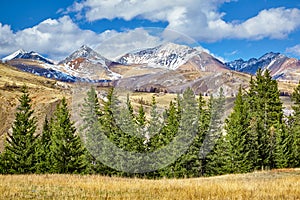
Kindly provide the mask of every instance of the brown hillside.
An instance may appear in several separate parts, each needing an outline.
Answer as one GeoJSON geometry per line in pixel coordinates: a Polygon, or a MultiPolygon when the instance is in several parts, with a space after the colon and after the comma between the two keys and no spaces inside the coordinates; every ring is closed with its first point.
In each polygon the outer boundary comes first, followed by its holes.
{"type": "Polygon", "coordinates": [[[28,73],[20,71],[8,65],[0,64],[0,123],[1,121],[0,130],[0,152],[3,148],[3,143],[5,136],[10,129],[15,116],[14,115],[19,102],[18,103],[18,98],[21,94],[21,88],[24,84],[28,87],[30,95],[32,99],[32,104],[35,111],[35,116],[37,117],[39,128],[38,126],[38,131],[40,132],[45,116],[51,114],[62,97],[70,98],[70,90],[65,89],[61,86],[68,86],[65,84],[58,84],[56,81],[48,79],[28,73]]]}

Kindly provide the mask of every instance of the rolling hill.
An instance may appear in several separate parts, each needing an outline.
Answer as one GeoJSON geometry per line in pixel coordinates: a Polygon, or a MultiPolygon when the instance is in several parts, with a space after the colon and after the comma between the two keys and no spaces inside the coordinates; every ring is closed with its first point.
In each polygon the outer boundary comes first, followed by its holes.
{"type": "Polygon", "coordinates": [[[39,76],[21,71],[11,66],[4,64],[0,64],[0,102],[1,100],[0,109],[0,119],[1,123],[0,128],[0,152],[3,148],[3,143],[5,136],[10,129],[13,121],[15,117],[16,108],[18,104],[18,99],[21,94],[21,88],[24,84],[28,87],[30,95],[32,99],[33,107],[36,112],[34,114],[38,121],[38,132],[40,131],[46,115],[50,116],[54,110],[57,104],[62,98],[64,96],[69,99],[71,94],[70,85],[53,80],[49,79],[39,76]]]}

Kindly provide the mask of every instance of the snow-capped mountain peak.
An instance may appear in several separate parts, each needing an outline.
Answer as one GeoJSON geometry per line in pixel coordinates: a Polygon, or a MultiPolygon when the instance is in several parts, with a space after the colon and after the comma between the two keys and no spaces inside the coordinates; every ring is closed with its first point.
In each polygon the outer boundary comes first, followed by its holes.
{"type": "Polygon", "coordinates": [[[57,68],[59,68],[62,70],[66,71],[74,76],[79,76],[88,79],[99,79],[100,77],[104,77],[107,79],[118,79],[122,76],[118,74],[113,72],[109,69],[109,66],[112,62],[101,55],[95,51],[91,48],[85,45],[83,45],[69,56],[63,60],[59,62],[57,68]]]}
{"type": "Polygon", "coordinates": [[[26,50],[20,49],[15,52],[3,58],[2,61],[5,62],[19,57],[25,54],[26,53],[28,52],[24,51],[26,50]]]}
{"type": "Polygon", "coordinates": [[[108,61],[108,60],[95,51],[91,48],[85,45],[84,45],[79,48],[79,49],[74,52],[69,56],[60,62],[58,63],[61,64],[65,64],[73,61],[78,59],[81,60],[85,60],[87,59],[95,62],[99,62],[104,63],[108,61]]]}
{"type": "Polygon", "coordinates": [[[22,49],[19,50],[6,57],[1,60],[4,62],[5,62],[16,59],[22,59],[33,60],[40,61],[44,63],[50,64],[54,64],[54,62],[53,61],[49,59],[44,57],[38,53],[33,51],[29,52],[26,51],[22,49]]]}
{"type": "Polygon", "coordinates": [[[252,58],[247,61],[240,59],[230,62],[226,63],[227,67],[228,67],[234,70],[248,73],[254,75],[259,68],[263,69],[268,69],[276,73],[275,71],[278,70],[282,63],[283,63],[288,59],[285,55],[278,53],[270,52],[265,54],[259,58],[252,58]]]}
{"type": "Polygon", "coordinates": [[[267,53],[260,57],[258,60],[266,60],[270,59],[270,60],[275,58],[276,57],[280,55],[280,53],[268,52],[270,53],[267,53]]]}
{"type": "Polygon", "coordinates": [[[200,51],[184,45],[180,45],[172,43],[166,43],[153,48],[151,48],[145,49],[140,51],[129,53],[121,57],[118,61],[119,62],[123,64],[129,65],[132,64],[142,64],[146,65],[150,67],[154,67],[171,69],[175,70],[180,66],[184,64],[191,58],[201,53],[200,51]]]}

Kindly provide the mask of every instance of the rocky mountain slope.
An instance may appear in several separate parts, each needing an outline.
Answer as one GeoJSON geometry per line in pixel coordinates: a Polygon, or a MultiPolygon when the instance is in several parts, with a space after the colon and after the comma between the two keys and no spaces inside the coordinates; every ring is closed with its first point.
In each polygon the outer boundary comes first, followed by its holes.
{"type": "Polygon", "coordinates": [[[32,73],[38,75],[66,82],[100,82],[118,79],[122,76],[111,71],[108,67],[112,62],[104,58],[96,52],[87,46],[83,46],[65,59],[57,64],[35,52],[31,52],[29,53],[23,50],[19,50],[1,60],[24,71],[32,73]]]}
{"type": "Polygon", "coordinates": [[[60,61],[56,67],[59,70],[77,77],[94,80],[99,80],[104,79],[113,80],[121,78],[121,75],[114,72],[109,69],[109,66],[114,62],[105,58],[86,45],[84,45],[74,52],[69,56],[62,61],[60,61]]]}
{"type": "Polygon", "coordinates": [[[285,81],[291,81],[298,82],[300,79],[299,75],[300,69],[300,61],[294,58],[290,58],[282,54],[270,52],[257,59],[258,58],[252,58],[247,61],[241,59],[226,63],[226,66],[233,70],[234,70],[254,75],[259,68],[263,70],[267,69],[271,71],[271,75],[272,75],[274,79],[285,81]]]}
{"type": "Polygon", "coordinates": [[[268,53],[259,58],[253,58],[246,61],[241,59],[227,63],[223,63],[211,55],[203,51],[183,45],[171,43],[166,43],[155,47],[128,53],[122,56],[115,61],[107,59],[89,47],[84,45],[60,62],[56,63],[34,52],[28,53],[22,49],[3,59],[7,63],[27,72],[66,82],[90,82],[97,83],[110,82],[118,86],[133,90],[151,92],[149,91],[178,92],[182,91],[187,87],[193,87],[197,93],[210,94],[216,94],[222,86],[226,95],[233,96],[236,94],[239,84],[246,88],[247,79],[256,72],[258,68],[267,69],[271,70],[271,74],[276,80],[298,82],[300,78],[300,60],[289,58],[283,54],[277,53],[268,53]]]}
{"type": "Polygon", "coordinates": [[[119,58],[117,61],[118,62],[125,65],[143,65],[148,67],[168,69],[171,70],[175,70],[179,68],[188,63],[194,65],[198,70],[205,71],[212,71],[216,69],[211,65],[215,65],[219,69],[226,68],[226,66],[222,63],[212,56],[204,52],[184,45],[180,45],[172,43],[166,43],[153,48],[143,49],[145,50],[137,51],[132,53],[128,53],[119,58]]]}

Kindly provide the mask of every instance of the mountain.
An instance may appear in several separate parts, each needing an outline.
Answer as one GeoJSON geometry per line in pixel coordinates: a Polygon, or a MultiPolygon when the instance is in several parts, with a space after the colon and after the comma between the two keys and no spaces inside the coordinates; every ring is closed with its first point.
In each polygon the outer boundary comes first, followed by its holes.
{"type": "Polygon", "coordinates": [[[283,54],[270,52],[259,58],[252,58],[246,61],[241,59],[226,63],[223,63],[213,56],[201,50],[187,46],[171,43],[166,43],[155,47],[127,53],[114,62],[102,56],[88,46],[84,45],[56,64],[37,53],[20,50],[2,59],[7,63],[27,72],[46,77],[66,82],[112,82],[118,86],[133,90],[146,92],[155,91],[180,92],[189,87],[194,88],[197,93],[210,94],[216,94],[222,86],[227,95],[234,96],[240,84],[246,89],[245,81],[251,76],[244,74],[255,74],[258,68],[269,69],[274,79],[285,81],[299,82],[300,60],[289,58],[283,54]]]}
{"type": "MultiPolygon", "coordinates": [[[[143,91],[148,92],[155,91],[175,93],[183,91],[188,87],[192,87],[199,79],[203,80],[207,77],[212,77],[213,74],[218,73],[226,73],[230,71],[223,63],[208,53],[184,45],[180,45],[172,43],[166,43],[155,47],[125,54],[116,61],[127,67],[131,67],[130,71],[136,75],[134,76],[125,76],[118,81],[117,85],[124,88],[139,91],[143,91]],[[150,73],[135,73],[145,69],[152,70],[150,73]]],[[[199,90],[197,90],[197,93],[216,94],[224,81],[219,81],[216,84],[203,87],[199,90]]],[[[227,77],[221,75],[217,77],[227,77]]],[[[237,87],[232,89],[237,91],[237,87]]]]}
{"type": "MultiPolygon", "coordinates": [[[[58,63],[59,64],[67,64],[71,66],[71,67],[78,68],[81,62],[75,63],[73,62],[77,59],[87,60],[92,60],[99,63],[104,64],[107,62],[108,63],[112,62],[110,61],[99,54],[95,51],[89,47],[85,45],[82,45],[81,47],[66,58],[58,63]]],[[[77,60],[79,61],[81,60],[77,60]]]]}
{"type": "Polygon", "coordinates": [[[65,59],[57,64],[35,52],[27,52],[23,50],[19,50],[8,56],[2,59],[5,62],[10,65],[14,66],[23,71],[50,78],[65,82],[100,82],[112,80],[120,78],[120,75],[111,71],[107,66],[113,62],[106,59],[90,48],[86,46],[82,46],[82,47],[73,53],[65,59]]]}
{"type": "Polygon", "coordinates": [[[296,74],[300,72],[300,61],[294,58],[290,58],[282,54],[270,52],[257,59],[258,58],[252,58],[247,61],[241,59],[226,63],[225,62],[226,66],[233,70],[250,74],[255,75],[256,71],[260,68],[263,70],[267,69],[271,71],[271,75],[272,75],[274,79],[292,81],[299,81],[300,77],[295,76],[295,72],[296,74]]]}
{"type": "Polygon", "coordinates": [[[110,70],[109,67],[113,62],[105,58],[86,45],[83,45],[69,56],[63,60],[58,63],[58,66],[56,66],[56,69],[67,73],[71,75],[87,79],[94,80],[107,79],[111,80],[118,79],[122,76],[110,70]]]}
{"type": "Polygon", "coordinates": [[[54,62],[33,51],[29,52],[26,51],[22,49],[19,50],[15,52],[10,55],[9,55],[2,59],[3,62],[6,62],[12,60],[19,59],[23,59],[39,61],[49,64],[54,64],[54,62]]]}
{"type": "Polygon", "coordinates": [[[71,75],[62,72],[58,70],[55,70],[55,65],[53,61],[40,55],[40,54],[33,51],[29,52],[21,49],[9,55],[2,59],[2,61],[21,70],[25,72],[28,72],[37,75],[66,82],[75,82],[81,79],[71,75]]]}
{"type": "Polygon", "coordinates": [[[143,65],[147,67],[160,68],[172,70],[176,70],[182,66],[188,63],[192,65],[196,66],[197,70],[206,71],[213,71],[217,68],[218,69],[226,68],[226,66],[215,58],[210,55],[206,53],[184,45],[180,45],[172,43],[166,43],[156,47],[130,53],[126,54],[116,61],[125,65],[143,65]]]}

